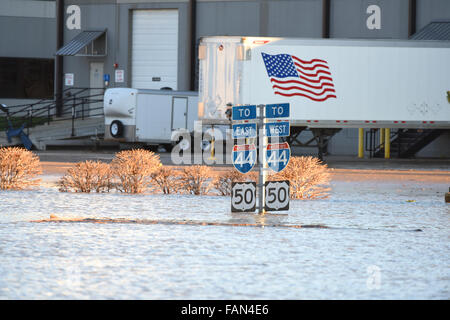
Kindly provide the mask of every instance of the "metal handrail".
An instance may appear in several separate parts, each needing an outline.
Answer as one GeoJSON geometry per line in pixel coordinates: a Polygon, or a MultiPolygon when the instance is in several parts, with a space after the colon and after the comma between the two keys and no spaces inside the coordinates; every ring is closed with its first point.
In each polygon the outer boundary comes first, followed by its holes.
{"type": "MultiPolygon", "coordinates": [[[[77,119],[81,118],[83,120],[90,117],[103,115],[103,105],[99,107],[85,109],[85,107],[95,103],[103,102],[103,92],[90,95],[85,95],[83,94],[91,90],[104,90],[104,88],[82,88],[77,87],[73,88],[68,88],[63,91],[62,108],[62,112],[58,117],[54,117],[57,109],[56,100],[42,99],[34,103],[16,105],[7,107],[7,116],[11,121],[15,116],[21,120],[21,125],[24,124],[28,134],[30,128],[36,125],[41,125],[45,123],[49,124],[51,122],[72,119],[72,123],[77,119]],[[39,117],[43,115],[47,116],[46,122],[33,123],[33,118],[39,117]],[[81,110],[77,110],[77,109],[81,106],[81,110]],[[78,115],[79,111],[81,113],[80,117],[78,115]],[[89,114],[85,113],[89,110],[89,114]]],[[[9,122],[11,127],[13,122],[9,122]]]]}
{"type": "MultiPolygon", "coordinates": [[[[384,147],[385,143],[381,143],[379,140],[378,128],[373,128],[368,131],[366,131],[365,136],[365,151],[369,151],[369,157],[372,158],[384,147]]],[[[391,143],[393,141],[399,136],[401,129],[400,129],[396,131],[392,130],[390,132],[390,139],[391,143]]]]}

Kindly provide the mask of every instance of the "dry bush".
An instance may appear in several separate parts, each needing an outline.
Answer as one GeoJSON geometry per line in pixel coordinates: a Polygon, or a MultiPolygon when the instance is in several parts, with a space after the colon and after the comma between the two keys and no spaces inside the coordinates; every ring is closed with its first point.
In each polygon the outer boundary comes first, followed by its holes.
{"type": "Polygon", "coordinates": [[[109,164],[98,161],[86,161],[78,163],[72,168],[70,168],[64,176],[58,181],[59,191],[64,192],[81,192],[90,193],[92,190],[98,193],[103,192],[109,192],[112,187],[112,172],[109,164]]]}
{"type": "Polygon", "coordinates": [[[36,176],[42,173],[39,157],[30,151],[17,147],[5,147],[0,149],[0,190],[21,190],[29,187],[38,185],[41,179],[35,179],[36,176]]]}
{"type": "Polygon", "coordinates": [[[327,165],[322,163],[318,158],[310,157],[292,157],[287,167],[282,172],[275,174],[269,176],[269,180],[290,180],[290,197],[294,199],[301,199],[305,200],[310,199],[323,199],[329,197],[329,191],[332,190],[328,187],[330,179],[330,174],[327,165]]]}
{"type": "Polygon", "coordinates": [[[180,189],[180,185],[178,176],[176,172],[172,168],[161,166],[155,172],[151,174],[152,185],[156,186],[162,193],[167,194],[171,194],[176,193],[180,189]]]}
{"type": "Polygon", "coordinates": [[[150,184],[151,175],[161,167],[161,163],[158,155],[150,151],[141,149],[136,149],[134,150],[127,150],[117,153],[111,163],[114,175],[114,176],[118,178],[119,182],[116,187],[119,191],[127,193],[143,193],[150,184]]]}
{"type": "Polygon", "coordinates": [[[190,194],[199,195],[207,194],[211,187],[210,180],[213,175],[211,170],[209,167],[202,165],[194,165],[183,168],[181,172],[179,180],[180,182],[180,190],[183,190],[190,194]]]}
{"type": "Polygon", "coordinates": [[[253,171],[246,174],[243,174],[233,168],[218,172],[212,183],[214,189],[222,196],[230,196],[231,192],[232,182],[257,181],[258,177],[258,173],[253,171]]]}

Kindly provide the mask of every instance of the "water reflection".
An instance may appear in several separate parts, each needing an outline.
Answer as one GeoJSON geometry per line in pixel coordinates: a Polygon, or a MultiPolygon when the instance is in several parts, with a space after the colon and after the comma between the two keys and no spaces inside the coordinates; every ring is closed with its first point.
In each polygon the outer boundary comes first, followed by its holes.
{"type": "Polygon", "coordinates": [[[331,199],[315,201],[292,201],[288,214],[270,214],[263,216],[245,213],[230,213],[230,198],[211,196],[92,194],[66,194],[50,188],[26,192],[0,192],[0,299],[284,299],[448,299],[450,295],[449,243],[450,207],[443,202],[443,194],[448,188],[440,185],[410,185],[410,193],[398,184],[385,184],[380,190],[369,183],[334,183],[331,199]],[[30,223],[31,220],[48,219],[50,214],[65,218],[75,217],[190,222],[195,224],[83,223],[30,223]],[[317,228],[292,228],[270,227],[276,225],[313,225],[317,228]],[[264,227],[229,226],[232,224],[251,224],[264,227]],[[417,228],[423,232],[408,232],[417,228]]]}

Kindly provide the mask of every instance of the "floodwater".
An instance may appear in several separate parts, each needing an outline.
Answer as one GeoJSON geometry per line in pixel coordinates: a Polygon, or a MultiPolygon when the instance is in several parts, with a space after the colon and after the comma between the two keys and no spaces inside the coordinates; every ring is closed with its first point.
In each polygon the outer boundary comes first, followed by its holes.
{"type": "Polygon", "coordinates": [[[447,184],[375,181],[357,182],[333,181],[331,197],[325,200],[307,201],[291,201],[289,212],[268,215],[264,218],[251,214],[230,214],[230,197],[174,195],[79,194],[61,193],[54,188],[42,187],[33,191],[0,191],[0,299],[277,299],[450,299],[450,205],[444,203],[444,193],[449,190],[447,184]],[[145,219],[171,221],[190,221],[267,224],[263,227],[157,224],[47,222],[37,223],[30,220],[47,219],[51,213],[64,218],[75,217],[145,219]],[[321,225],[329,228],[284,228],[270,225],[321,225]]]}

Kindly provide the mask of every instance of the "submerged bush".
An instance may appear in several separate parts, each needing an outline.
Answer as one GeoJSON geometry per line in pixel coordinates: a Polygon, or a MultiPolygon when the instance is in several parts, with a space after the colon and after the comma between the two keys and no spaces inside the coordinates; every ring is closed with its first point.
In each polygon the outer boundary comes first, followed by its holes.
{"type": "Polygon", "coordinates": [[[243,174],[239,172],[236,169],[232,168],[231,169],[227,169],[224,171],[218,171],[212,183],[213,188],[222,196],[230,196],[231,194],[232,183],[234,182],[257,181],[258,177],[256,172],[251,172],[247,174],[243,174]]]}
{"type": "Polygon", "coordinates": [[[282,172],[269,176],[270,180],[290,180],[290,197],[294,199],[323,199],[329,197],[329,191],[332,190],[328,187],[330,179],[330,174],[327,165],[322,163],[319,159],[311,156],[305,157],[292,157],[287,167],[282,172]]]}
{"type": "Polygon", "coordinates": [[[119,191],[127,193],[141,193],[145,191],[151,182],[151,175],[157,171],[162,165],[158,155],[150,151],[141,149],[136,149],[134,150],[127,150],[117,153],[111,163],[114,176],[118,178],[118,183],[116,187],[119,191]]]}
{"type": "Polygon", "coordinates": [[[210,188],[210,181],[212,177],[212,172],[210,168],[204,165],[194,165],[183,168],[180,175],[180,188],[188,193],[196,195],[202,195],[207,194],[210,188]]]}
{"type": "Polygon", "coordinates": [[[103,192],[109,192],[112,187],[112,172],[109,164],[98,161],[86,161],[78,163],[72,168],[70,168],[67,172],[58,182],[59,190],[63,192],[84,192],[88,193],[94,191],[98,193],[103,192]]]}
{"type": "Polygon", "coordinates": [[[21,190],[29,187],[38,185],[41,179],[35,179],[36,176],[42,173],[39,157],[32,152],[22,148],[16,147],[4,147],[0,149],[0,190],[21,190]]]}
{"type": "Polygon", "coordinates": [[[161,166],[156,171],[151,174],[152,185],[156,186],[162,193],[167,194],[171,194],[176,193],[180,189],[180,185],[177,173],[172,168],[161,166]]]}

